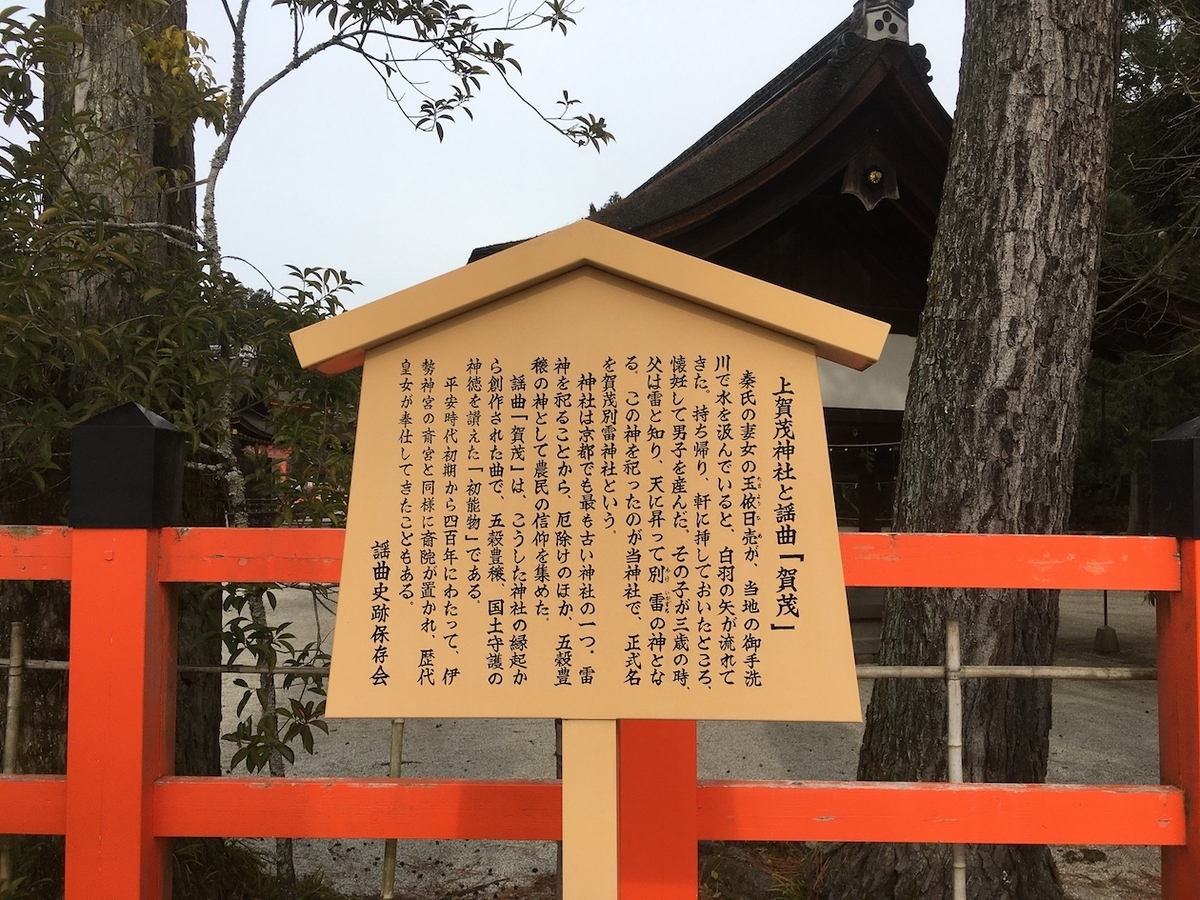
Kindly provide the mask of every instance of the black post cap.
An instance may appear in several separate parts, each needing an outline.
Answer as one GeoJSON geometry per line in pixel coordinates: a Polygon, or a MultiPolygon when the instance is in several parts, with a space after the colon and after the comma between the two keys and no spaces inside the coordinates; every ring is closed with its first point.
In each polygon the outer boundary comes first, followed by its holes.
{"type": "Polygon", "coordinates": [[[82,528],[158,528],[182,524],[182,495],[184,460],[184,434],[161,416],[136,403],[130,402],[81,423],[72,429],[71,479],[69,525],[82,528]]]}
{"type": "Polygon", "coordinates": [[[1152,491],[1151,500],[1150,529],[1152,534],[1187,538],[1200,538],[1200,427],[1200,416],[1187,422],[1152,440],[1150,450],[1152,491]]]}

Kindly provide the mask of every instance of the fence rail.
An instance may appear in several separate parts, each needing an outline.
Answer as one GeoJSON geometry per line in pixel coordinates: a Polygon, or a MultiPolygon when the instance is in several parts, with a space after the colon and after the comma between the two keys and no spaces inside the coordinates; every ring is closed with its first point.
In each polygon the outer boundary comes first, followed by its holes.
{"type": "MultiPolygon", "coordinates": [[[[849,533],[840,535],[846,585],[864,587],[906,586],[911,587],[1023,588],[1099,590],[1180,591],[1181,583],[1179,540],[1163,537],[849,533]]],[[[270,529],[164,528],[159,548],[158,577],[163,583],[274,582],[339,582],[345,532],[339,529],[270,529]]],[[[71,580],[73,532],[66,527],[0,527],[0,580],[71,580]]]]}
{"type": "MultiPolygon", "coordinates": [[[[167,838],[185,836],[401,837],[555,840],[563,833],[559,782],[350,779],[181,778],[170,775],[174,706],[174,612],[168,584],[186,582],[336,582],[340,574],[343,534],[335,530],[216,529],[94,530],[0,528],[0,580],[70,580],[72,593],[67,776],[0,776],[0,834],[67,834],[66,900],[163,897],[167,838]]],[[[1194,541],[1163,538],[849,534],[841,536],[846,583],[862,586],[1106,589],[1167,592],[1157,606],[1162,786],[697,782],[695,722],[619,722],[620,890],[621,900],[694,900],[697,839],[980,843],[1135,844],[1163,846],[1163,897],[1175,900],[1200,896],[1200,816],[1185,816],[1185,802],[1200,790],[1200,642],[1197,615],[1197,558],[1194,541]]],[[[866,667],[873,677],[898,677],[893,667],[866,667]]],[[[1060,677],[1058,667],[1038,667],[1033,677],[1060,677]]],[[[1154,677],[1146,670],[1128,670],[1129,677],[1154,677]]],[[[965,666],[959,675],[991,677],[965,666]]]]}
{"type": "MultiPolygon", "coordinates": [[[[1155,680],[1158,675],[1156,667],[1124,667],[1112,666],[1094,667],[1072,666],[961,666],[957,676],[963,679],[988,678],[1018,678],[1064,680],[1155,680]]],[[[261,666],[245,664],[205,665],[181,665],[176,666],[179,673],[228,675],[263,674],[321,677],[328,677],[330,669],[326,666],[261,666]]],[[[858,680],[869,680],[885,678],[931,679],[944,680],[948,670],[941,666],[923,666],[858,664],[855,668],[858,680]]],[[[69,661],[60,660],[24,659],[21,664],[24,669],[69,671],[69,661]]],[[[12,666],[12,660],[0,657],[0,669],[12,666]]]]}

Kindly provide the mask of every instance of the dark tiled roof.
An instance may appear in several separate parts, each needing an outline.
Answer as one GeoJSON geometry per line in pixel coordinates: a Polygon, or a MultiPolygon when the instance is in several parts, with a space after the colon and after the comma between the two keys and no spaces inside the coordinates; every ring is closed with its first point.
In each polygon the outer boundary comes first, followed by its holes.
{"type": "Polygon", "coordinates": [[[592,218],[625,231],[634,231],[698,204],[743,180],[797,146],[816,129],[828,123],[831,115],[871,68],[885,54],[907,61],[923,74],[928,68],[923,46],[911,47],[891,41],[868,41],[857,32],[856,15],[851,15],[680,155],[624,199],[604,208],[592,218]]]}
{"type": "Polygon", "coordinates": [[[473,249],[468,259],[468,263],[476,262],[477,260],[485,258],[508,249],[524,242],[531,238],[524,238],[515,240],[506,241],[495,244],[477,247],[473,249]]]}
{"type": "Polygon", "coordinates": [[[761,112],[780,96],[808,78],[814,71],[823,66],[845,36],[852,33],[856,17],[853,13],[816,44],[761,88],[675,159],[669,163],[641,186],[646,187],[675,169],[761,112]]]}

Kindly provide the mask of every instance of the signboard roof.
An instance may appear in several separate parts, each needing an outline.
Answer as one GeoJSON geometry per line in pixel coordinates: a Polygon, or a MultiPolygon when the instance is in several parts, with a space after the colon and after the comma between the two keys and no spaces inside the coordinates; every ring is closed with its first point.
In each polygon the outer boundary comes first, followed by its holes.
{"type": "Polygon", "coordinates": [[[810,344],[821,357],[855,369],[864,369],[879,358],[888,329],[886,324],[584,219],[469,265],[293,333],[292,338],[301,365],[331,375],[361,366],[367,351],[574,270],[587,267],[598,269],[810,344]]]}

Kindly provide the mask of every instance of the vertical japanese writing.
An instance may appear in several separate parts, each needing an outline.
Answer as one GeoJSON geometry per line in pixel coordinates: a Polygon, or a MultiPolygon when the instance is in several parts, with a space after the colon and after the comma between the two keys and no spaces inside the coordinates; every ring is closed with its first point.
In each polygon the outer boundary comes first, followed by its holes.
{"type": "Polygon", "coordinates": [[[718,551],[718,597],[718,612],[720,616],[720,635],[718,640],[719,664],[719,675],[723,684],[731,686],[736,686],[736,662],[738,623],[735,601],[736,589],[736,572],[733,549],[726,545],[718,551]]]}
{"type": "MultiPolygon", "coordinates": [[[[760,534],[758,530],[759,519],[761,478],[757,473],[757,406],[755,390],[757,378],[753,371],[746,369],[740,379],[741,436],[740,465],[742,498],[743,554],[745,562],[756,563],[760,554],[760,534]]],[[[748,687],[759,687],[763,684],[758,666],[761,639],[757,634],[760,627],[760,612],[757,582],[746,580],[743,594],[743,628],[742,647],[743,653],[743,683],[748,687]]]]}
{"type": "Polygon", "coordinates": [[[464,564],[467,568],[466,582],[468,600],[473,603],[479,602],[482,596],[482,532],[483,521],[482,492],[485,470],[483,458],[481,433],[483,429],[482,414],[482,361],[476,357],[468,358],[466,369],[466,382],[467,402],[464,423],[466,430],[466,463],[464,476],[466,480],[465,527],[463,539],[464,564]]]}
{"type": "Polygon", "coordinates": [[[780,375],[780,386],[772,395],[775,401],[773,465],[773,479],[775,483],[777,504],[775,509],[776,529],[776,544],[780,547],[794,547],[796,543],[794,492],[796,478],[791,459],[795,452],[795,437],[792,407],[794,392],[789,381],[780,375]]]}
{"type": "Polygon", "coordinates": [[[714,375],[717,385],[716,410],[716,430],[715,437],[718,442],[717,457],[716,488],[718,499],[718,524],[722,530],[734,529],[733,496],[734,475],[733,470],[733,428],[731,380],[731,359],[727,354],[716,358],[714,375]]]}
{"type": "MultiPolygon", "coordinates": [[[[626,499],[626,553],[623,588],[623,600],[628,617],[626,625],[630,632],[626,637],[624,683],[632,687],[642,684],[641,672],[643,599],[641,582],[644,576],[642,545],[649,527],[652,540],[661,544],[664,535],[654,532],[649,496],[644,503],[631,486],[626,499]]],[[[615,442],[617,407],[617,384],[618,370],[616,361],[610,357],[605,362],[602,400],[604,415],[606,483],[615,472],[615,442]],[[607,469],[612,462],[614,469],[607,469]]],[[[649,415],[649,392],[639,393],[637,378],[640,368],[637,356],[628,356],[624,364],[634,387],[627,392],[626,403],[629,419],[626,431],[626,443],[637,443],[645,415],[649,415]]],[[[639,479],[654,480],[648,471],[639,471],[639,479]]],[[[657,464],[647,457],[647,467],[657,464]]],[[[608,509],[608,492],[606,487],[605,504],[608,509]]],[[[607,518],[611,521],[616,518],[610,513],[607,518]]],[[[659,594],[660,605],[664,598],[659,594]]]]}
{"type": "Polygon", "coordinates": [[[795,434],[792,408],[795,396],[791,383],[781,375],[778,389],[772,392],[775,405],[774,421],[773,476],[777,503],[775,511],[776,526],[775,535],[779,562],[776,591],[777,611],[770,630],[795,630],[795,620],[799,618],[799,611],[796,578],[805,554],[797,551],[797,531],[795,527],[795,501],[794,494],[796,478],[792,460],[795,450],[795,434]]]}
{"type": "MultiPolygon", "coordinates": [[[[436,362],[426,357],[421,364],[420,396],[421,450],[420,509],[421,528],[419,545],[421,620],[420,629],[430,644],[436,635],[437,591],[438,564],[436,520],[437,501],[435,472],[437,451],[436,446],[435,380],[436,362]]],[[[434,685],[436,651],[434,647],[421,648],[419,667],[418,684],[434,685]]]]}
{"type": "MultiPolygon", "coordinates": [[[[507,668],[513,684],[520,686],[528,681],[528,613],[526,602],[528,573],[526,565],[532,543],[527,540],[528,514],[522,510],[513,511],[511,523],[512,563],[509,585],[509,622],[511,630],[507,648],[507,668]]],[[[527,372],[515,372],[510,377],[510,406],[511,410],[509,456],[510,495],[527,499],[526,473],[526,444],[529,428],[529,382],[527,372]]]]}
{"type": "Polygon", "coordinates": [[[506,565],[504,559],[505,537],[506,537],[504,520],[505,514],[501,512],[492,512],[487,516],[488,522],[488,527],[486,539],[488,553],[487,580],[494,583],[492,590],[504,590],[496,585],[504,586],[506,565]]]}
{"type": "Polygon", "coordinates": [[[709,446],[709,382],[707,374],[707,358],[698,355],[692,362],[692,388],[701,402],[694,404],[692,412],[693,426],[693,458],[700,488],[693,496],[694,518],[694,538],[696,545],[696,591],[693,657],[696,665],[696,683],[708,689],[712,688],[711,661],[711,634],[712,624],[710,619],[712,590],[710,553],[708,547],[712,535],[711,506],[712,502],[708,464],[709,446]]]}
{"type": "Polygon", "coordinates": [[[488,625],[486,635],[488,684],[495,686],[504,683],[504,666],[503,653],[506,642],[503,617],[505,604],[504,598],[488,599],[487,606],[487,621],[488,625]]]}
{"type": "Polygon", "coordinates": [[[528,619],[524,600],[513,600],[510,611],[513,617],[511,622],[512,634],[509,640],[509,668],[513,683],[519,686],[527,682],[529,677],[527,657],[528,653],[528,619]]]}
{"type": "MultiPolygon", "coordinates": [[[[400,480],[400,492],[398,514],[400,552],[398,558],[400,568],[398,577],[401,600],[410,605],[415,597],[413,562],[414,526],[413,481],[415,464],[413,460],[413,383],[411,361],[405,358],[400,366],[399,394],[398,441],[400,480]]],[[[387,622],[373,620],[372,641],[376,647],[376,656],[386,656],[389,634],[387,622]]],[[[375,685],[386,684],[388,675],[381,660],[371,680],[375,685]]],[[[390,559],[390,545],[387,551],[389,555],[381,558],[390,559]]]]}
{"type": "MultiPolygon", "coordinates": [[[[504,450],[504,378],[503,365],[494,357],[489,367],[488,392],[488,409],[489,459],[486,473],[491,495],[504,496],[506,460],[504,450]]],[[[492,591],[501,591],[506,580],[505,539],[504,512],[492,512],[487,516],[488,528],[486,536],[487,552],[486,578],[492,591]]],[[[495,661],[489,657],[489,668],[495,661]]]]}
{"type": "Polygon", "coordinates": [[[515,497],[524,497],[526,493],[525,483],[526,459],[526,441],[528,422],[527,375],[521,371],[510,376],[510,395],[509,458],[510,494],[515,497]]]}
{"type": "Polygon", "coordinates": [[[774,654],[771,633],[797,631],[804,586],[803,527],[797,528],[797,446],[793,381],[726,354],[671,349],[666,355],[549,355],[514,359],[495,355],[402,361],[399,374],[396,464],[400,475],[394,531],[375,537],[372,562],[371,641],[373,684],[386,685],[392,676],[427,687],[469,682],[501,687],[613,684],[659,693],[757,688],[775,677],[762,658],[774,654]],[[401,622],[414,639],[393,643],[401,622]]]}
{"type": "Polygon", "coordinates": [[[763,640],[757,635],[760,628],[760,613],[757,582],[748,579],[744,584],[743,607],[744,618],[743,623],[744,631],[742,641],[742,649],[745,654],[743,661],[744,668],[743,681],[746,687],[762,687],[762,678],[758,667],[759,659],[758,652],[763,640]]]}
{"type": "MultiPolygon", "coordinates": [[[[495,495],[503,496],[505,483],[505,453],[503,447],[505,441],[504,428],[504,381],[503,368],[499,360],[494,358],[489,366],[488,393],[488,416],[489,452],[487,472],[489,486],[495,495]]],[[[503,565],[502,561],[495,564],[503,565]]]]}
{"type": "Polygon", "coordinates": [[[618,456],[617,442],[618,414],[616,380],[616,371],[606,368],[602,381],[601,422],[600,428],[601,450],[601,467],[600,474],[603,486],[603,525],[605,529],[616,532],[618,528],[619,501],[617,492],[618,456]]]}
{"type": "MultiPolygon", "coordinates": [[[[671,425],[671,455],[674,460],[671,471],[671,520],[678,539],[682,539],[691,528],[688,492],[688,449],[687,394],[688,382],[687,361],[685,356],[678,354],[671,357],[669,382],[671,425]]],[[[691,632],[688,614],[690,610],[692,594],[690,549],[685,543],[679,543],[672,555],[673,562],[668,614],[672,617],[670,658],[673,666],[672,681],[686,688],[690,675],[688,667],[691,646],[691,632]]]]}
{"type": "MultiPolygon", "coordinates": [[[[442,451],[442,566],[441,570],[443,629],[442,637],[445,642],[449,657],[457,656],[459,649],[458,599],[460,595],[458,562],[460,526],[461,522],[458,500],[459,454],[459,398],[457,392],[460,386],[458,376],[450,373],[444,380],[442,451]]],[[[459,675],[459,668],[455,665],[443,666],[442,683],[449,685],[459,675]]]]}
{"type": "MultiPolygon", "coordinates": [[[[579,391],[578,421],[579,425],[578,463],[580,478],[579,511],[579,536],[577,566],[578,594],[578,614],[576,621],[578,650],[587,652],[577,670],[580,685],[594,684],[595,669],[591,659],[595,656],[597,621],[596,595],[594,582],[596,574],[594,499],[593,478],[595,474],[595,432],[597,407],[595,395],[596,379],[592,371],[580,375],[578,383],[579,391]]],[[[610,372],[614,364],[610,357],[604,364],[605,373],[610,372]]]]}
{"type": "Polygon", "coordinates": [[[671,490],[672,500],[672,527],[679,532],[689,530],[687,496],[688,492],[687,475],[687,451],[686,390],[687,386],[686,359],[682,356],[674,356],[671,360],[670,390],[672,427],[672,446],[671,453],[675,461],[672,468],[671,490]]]}
{"type": "Polygon", "coordinates": [[[534,521],[534,581],[535,615],[543,618],[549,616],[550,582],[550,451],[551,425],[549,420],[550,364],[546,357],[538,357],[532,361],[534,398],[533,402],[534,430],[534,521]]]}
{"type": "MultiPolygon", "coordinates": [[[[566,356],[556,358],[553,369],[555,386],[554,399],[555,480],[557,503],[554,507],[554,598],[560,632],[555,653],[554,685],[559,686],[572,684],[573,645],[570,629],[575,611],[573,592],[573,550],[574,536],[572,493],[574,468],[573,460],[578,453],[578,447],[572,447],[572,386],[570,378],[571,362],[566,356]]],[[[580,377],[580,388],[590,394],[591,375],[580,377]]]]}
{"type": "MultiPolygon", "coordinates": [[[[717,442],[715,480],[716,494],[716,525],[726,539],[735,534],[734,489],[734,441],[732,363],[731,356],[718,354],[714,359],[713,378],[716,393],[714,438],[717,442]]],[[[736,661],[738,626],[738,611],[735,603],[736,581],[735,550],[728,543],[718,550],[718,612],[720,616],[720,634],[718,640],[719,676],[723,685],[736,686],[737,666],[736,661]]]]}
{"type": "Polygon", "coordinates": [[[757,442],[756,377],[753,371],[746,369],[740,379],[741,435],[740,460],[742,524],[743,530],[742,542],[745,562],[755,562],[760,554],[760,534],[758,530],[759,518],[761,477],[757,474],[757,442]]]}
{"type": "Polygon", "coordinates": [[[372,660],[377,667],[371,677],[372,684],[385,686],[390,676],[384,666],[387,662],[389,637],[387,625],[390,614],[389,582],[391,569],[389,564],[390,554],[390,542],[386,540],[372,542],[372,579],[374,583],[372,602],[372,620],[374,627],[373,641],[374,647],[372,660]]]}
{"type": "MultiPolygon", "coordinates": [[[[487,681],[489,685],[497,686],[504,683],[504,654],[506,643],[504,623],[507,574],[505,513],[492,511],[485,515],[487,521],[486,544],[487,551],[486,578],[490,596],[487,602],[487,629],[485,637],[487,681]]],[[[487,413],[487,424],[489,452],[486,474],[490,491],[489,496],[505,496],[507,460],[505,452],[505,380],[503,364],[494,357],[489,365],[487,413]]]]}
{"type": "MultiPolygon", "coordinates": [[[[627,609],[636,619],[641,617],[643,565],[644,517],[644,502],[641,492],[643,477],[638,442],[641,435],[642,399],[635,382],[631,382],[632,387],[624,391],[623,404],[624,408],[623,453],[622,467],[625,477],[623,497],[619,505],[625,537],[623,598],[627,609]]],[[[616,362],[610,357],[605,363],[604,390],[606,404],[618,395],[616,362]]]]}
{"type": "Polygon", "coordinates": [[[673,578],[674,584],[672,642],[672,663],[674,667],[672,677],[674,682],[686,687],[690,676],[688,666],[691,647],[691,631],[688,613],[691,608],[692,599],[690,553],[687,544],[679,544],[673,556],[674,561],[673,578]]]}

